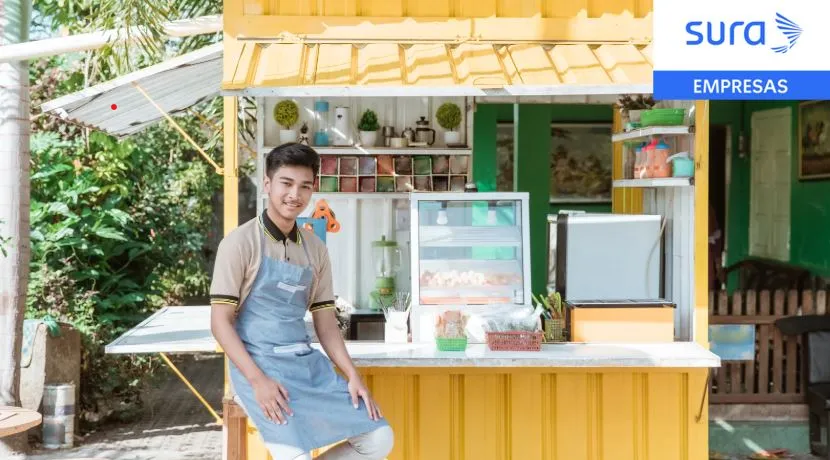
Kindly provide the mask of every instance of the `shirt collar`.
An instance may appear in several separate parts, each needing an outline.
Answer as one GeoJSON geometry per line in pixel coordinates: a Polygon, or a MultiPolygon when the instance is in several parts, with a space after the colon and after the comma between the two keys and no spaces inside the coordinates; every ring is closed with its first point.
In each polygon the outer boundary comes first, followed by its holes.
{"type": "Polygon", "coordinates": [[[290,231],[287,236],[286,236],[270,218],[267,214],[267,211],[264,211],[261,218],[265,232],[274,239],[279,242],[284,242],[287,238],[295,243],[299,243],[299,231],[296,222],[290,231]]]}

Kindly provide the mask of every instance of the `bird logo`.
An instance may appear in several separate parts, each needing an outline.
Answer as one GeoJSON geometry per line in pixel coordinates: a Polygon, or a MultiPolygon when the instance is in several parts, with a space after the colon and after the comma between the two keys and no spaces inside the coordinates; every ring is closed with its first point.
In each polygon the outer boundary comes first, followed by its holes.
{"type": "Polygon", "coordinates": [[[788,52],[797,42],[803,31],[800,26],[791,20],[779,13],[776,13],[776,17],[775,21],[777,27],[787,39],[787,45],[775,46],[771,48],[775,53],[784,54],[788,52]]]}

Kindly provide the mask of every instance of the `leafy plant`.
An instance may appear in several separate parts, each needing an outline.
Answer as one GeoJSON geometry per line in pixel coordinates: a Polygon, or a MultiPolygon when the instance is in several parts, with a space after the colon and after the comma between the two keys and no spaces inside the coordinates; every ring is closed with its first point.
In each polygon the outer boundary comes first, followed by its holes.
{"type": "Polygon", "coordinates": [[[564,319],[564,314],[560,292],[554,292],[545,296],[532,294],[533,299],[537,305],[542,305],[546,311],[550,314],[552,319],[564,319]]]}
{"type": "Polygon", "coordinates": [[[437,109],[436,116],[437,120],[440,126],[446,130],[453,131],[460,125],[462,118],[461,110],[458,105],[450,102],[445,102],[437,109]]]}
{"type": "Polygon", "coordinates": [[[624,95],[620,97],[617,104],[619,108],[626,111],[631,110],[645,110],[650,109],[655,105],[655,101],[652,96],[639,94],[635,96],[629,95],[624,95]]]}
{"type": "MultiPolygon", "coordinates": [[[[9,243],[10,243],[11,239],[11,237],[4,237],[1,233],[0,236],[0,254],[4,255],[2,256],[7,258],[8,254],[6,248],[9,243]]],[[[0,224],[4,224],[4,220],[0,219],[0,224]]]]}
{"type": "Polygon", "coordinates": [[[361,131],[365,131],[370,132],[377,131],[380,127],[378,122],[377,115],[373,110],[368,109],[363,112],[357,128],[361,131]]]}
{"type": "Polygon", "coordinates": [[[299,110],[297,105],[294,101],[286,99],[279,102],[274,109],[274,117],[275,121],[287,130],[290,130],[293,125],[299,120],[299,110]]]}

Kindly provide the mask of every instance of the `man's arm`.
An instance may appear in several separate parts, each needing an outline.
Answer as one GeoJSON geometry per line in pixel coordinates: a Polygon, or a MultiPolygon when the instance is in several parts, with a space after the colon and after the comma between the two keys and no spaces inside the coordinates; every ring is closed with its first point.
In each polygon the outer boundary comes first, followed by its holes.
{"type": "Polygon", "coordinates": [[[287,403],[288,393],[280,383],[271,379],[260,369],[247,351],[234,327],[236,315],[245,274],[251,257],[251,248],[243,245],[235,244],[232,239],[227,238],[219,244],[210,291],[211,299],[211,332],[226,355],[250,384],[259,407],[270,420],[280,423],[286,423],[286,415],[293,415],[287,403]]]}

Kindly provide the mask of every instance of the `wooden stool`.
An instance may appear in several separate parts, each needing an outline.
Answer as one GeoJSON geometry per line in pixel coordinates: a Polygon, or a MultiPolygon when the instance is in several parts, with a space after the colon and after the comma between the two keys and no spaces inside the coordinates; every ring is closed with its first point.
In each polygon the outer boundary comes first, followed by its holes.
{"type": "Polygon", "coordinates": [[[0,406],[0,437],[4,437],[20,433],[39,425],[42,421],[42,415],[35,411],[18,407],[6,406],[0,406]]]}
{"type": "Polygon", "coordinates": [[[231,398],[223,398],[223,421],[224,425],[223,429],[227,454],[225,460],[247,460],[247,416],[243,409],[231,398]]]}

